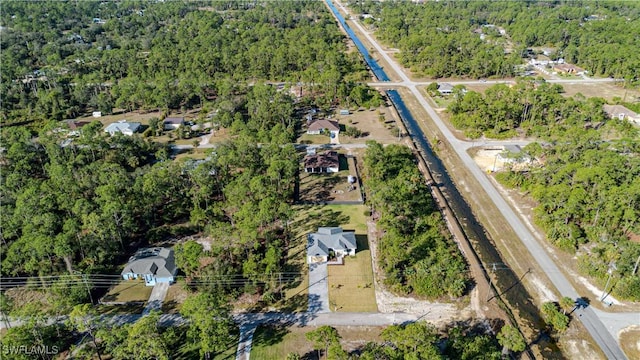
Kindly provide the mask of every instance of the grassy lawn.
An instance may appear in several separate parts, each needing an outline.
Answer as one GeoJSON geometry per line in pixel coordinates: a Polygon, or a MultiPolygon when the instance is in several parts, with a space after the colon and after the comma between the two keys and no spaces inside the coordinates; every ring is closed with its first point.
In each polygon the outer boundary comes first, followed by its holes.
{"type": "Polygon", "coordinates": [[[111,115],[105,115],[101,117],[95,118],[89,115],[83,117],[79,117],[75,120],[80,121],[86,121],[90,122],[96,120],[100,121],[105,127],[112,123],[122,120],[126,120],[130,122],[139,122],[144,125],[148,125],[150,119],[154,117],[160,118],[163,112],[159,111],[153,111],[149,112],[141,111],[133,111],[131,112],[122,112],[111,115]]]}
{"type": "Polygon", "coordinates": [[[442,96],[435,96],[437,97],[432,97],[438,108],[447,108],[453,101],[453,96],[444,97],[442,96]]]}
{"type": "Polygon", "coordinates": [[[356,257],[344,257],[344,265],[328,265],[329,303],[332,311],[353,312],[378,312],[375,294],[370,250],[368,244],[368,240],[366,235],[357,235],[357,248],[356,257]]]}
{"type": "MultiPolygon", "coordinates": [[[[366,218],[363,212],[368,208],[362,205],[297,205],[292,208],[297,213],[291,225],[295,239],[288,250],[288,260],[285,268],[285,272],[297,272],[301,273],[300,279],[289,286],[285,289],[283,301],[278,306],[283,310],[294,312],[306,311],[308,296],[308,267],[306,263],[306,236],[309,232],[316,231],[319,226],[341,226],[346,230],[354,230],[356,234],[363,235],[367,234],[366,218]]],[[[372,272],[369,264],[369,274],[372,272]]]]}
{"type": "MultiPolygon", "coordinates": [[[[294,232],[298,239],[310,232],[315,232],[318,227],[329,226],[340,226],[347,231],[355,231],[356,235],[367,235],[367,229],[365,212],[369,208],[364,205],[297,205],[292,208],[297,213],[292,224],[295,228],[294,232]]],[[[306,236],[303,240],[306,240],[306,236]]]]}
{"type": "MultiPolygon", "coordinates": [[[[304,359],[318,359],[317,353],[313,348],[313,344],[306,339],[305,334],[316,329],[313,327],[300,327],[294,326],[286,328],[259,327],[254,335],[250,358],[255,359],[268,360],[275,359],[279,360],[284,358],[291,353],[297,353],[304,359]]],[[[382,327],[350,326],[335,326],[342,338],[341,345],[346,351],[351,352],[360,348],[368,342],[373,341],[379,342],[382,327]]]]}
{"type": "Polygon", "coordinates": [[[140,280],[123,280],[118,285],[114,286],[102,300],[102,301],[107,302],[146,302],[151,294],[153,287],[145,285],[144,281],[140,280]]]}
{"type": "Polygon", "coordinates": [[[297,142],[301,144],[330,144],[331,140],[329,136],[323,135],[307,134],[306,132],[301,134],[298,138],[297,142]]]}

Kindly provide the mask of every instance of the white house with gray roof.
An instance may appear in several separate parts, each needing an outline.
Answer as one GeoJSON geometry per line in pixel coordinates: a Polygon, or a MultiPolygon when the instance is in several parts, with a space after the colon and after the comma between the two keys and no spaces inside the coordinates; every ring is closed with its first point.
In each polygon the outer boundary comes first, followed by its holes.
{"type": "Polygon", "coordinates": [[[144,279],[146,286],[153,286],[159,283],[173,283],[177,272],[177,268],[175,264],[174,252],[171,248],[156,247],[154,248],[147,248],[139,249],[129,260],[121,274],[124,280],[144,279]]]}
{"type": "Polygon", "coordinates": [[[316,233],[312,233],[308,235],[307,255],[308,255],[308,263],[327,262],[331,254],[336,257],[350,256],[354,256],[357,248],[356,238],[354,232],[344,232],[341,227],[320,227],[316,233]]]}
{"type": "Polygon", "coordinates": [[[440,83],[438,87],[438,92],[442,95],[449,95],[453,93],[453,88],[455,87],[451,84],[447,83],[440,83]]]}
{"type": "Polygon", "coordinates": [[[117,133],[121,133],[128,136],[132,136],[135,131],[136,133],[142,124],[138,122],[127,122],[126,120],[122,120],[117,122],[112,123],[107,126],[104,131],[108,133],[113,136],[117,133]]]}

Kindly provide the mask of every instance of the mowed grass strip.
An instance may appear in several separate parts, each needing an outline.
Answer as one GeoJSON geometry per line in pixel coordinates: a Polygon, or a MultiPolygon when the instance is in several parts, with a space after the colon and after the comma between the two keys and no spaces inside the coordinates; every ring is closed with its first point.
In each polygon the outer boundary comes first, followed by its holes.
{"type": "Polygon", "coordinates": [[[370,250],[368,244],[368,240],[366,235],[356,235],[358,249],[355,257],[344,257],[344,265],[328,265],[328,272],[329,296],[329,306],[332,311],[345,312],[378,312],[376,300],[370,250]]]}
{"type": "MultiPolygon", "coordinates": [[[[267,327],[259,326],[254,335],[250,358],[264,360],[278,360],[285,359],[288,354],[295,353],[299,355],[304,359],[318,359],[317,353],[313,348],[313,344],[305,338],[305,334],[316,329],[316,327],[300,327],[296,326],[288,327],[267,327]]],[[[349,352],[362,348],[367,342],[379,342],[381,332],[384,327],[356,326],[335,326],[342,338],[341,344],[344,349],[349,352]]]]}
{"type": "Polygon", "coordinates": [[[147,302],[153,288],[152,286],[146,286],[143,280],[122,280],[121,282],[112,288],[109,293],[101,300],[105,302],[147,302]]]}

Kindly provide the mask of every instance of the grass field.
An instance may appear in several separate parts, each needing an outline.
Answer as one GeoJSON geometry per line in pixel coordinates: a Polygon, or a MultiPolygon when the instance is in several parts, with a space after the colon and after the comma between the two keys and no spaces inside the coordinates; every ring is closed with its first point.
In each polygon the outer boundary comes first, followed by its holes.
{"type": "Polygon", "coordinates": [[[305,132],[300,135],[297,141],[298,143],[303,144],[313,144],[317,145],[324,144],[330,144],[331,140],[328,136],[324,135],[312,134],[308,134],[305,132]]]}
{"type": "Polygon", "coordinates": [[[293,207],[296,214],[292,224],[295,228],[296,237],[300,237],[310,232],[316,231],[318,227],[327,226],[340,226],[347,231],[355,231],[356,235],[367,235],[367,229],[365,212],[368,208],[363,205],[297,205],[293,207]]]}
{"type": "Polygon", "coordinates": [[[102,300],[102,301],[107,302],[146,302],[151,294],[153,287],[145,285],[144,281],[140,280],[123,280],[118,285],[114,286],[102,300]]]}
{"type": "Polygon", "coordinates": [[[332,311],[347,312],[378,312],[377,308],[372,268],[371,253],[368,244],[368,240],[366,235],[357,235],[357,249],[356,256],[353,257],[345,256],[343,265],[328,265],[329,303],[332,311]]]}
{"type": "MultiPolygon", "coordinates": [[[[313,344],[306,339],[305,334],[316,329],[313,327],[300,327],[294,326],[290,327],[275,328],[271,327],[259,327],[254,335],[252,349],[250,356],[252,359],[269,360],[280,360],[286,358],[287,354],[295,353],[308,360],[314,359],[318,359],[318,354],[313,348],[313,344]]],[[[379,327],[351,326],[335,326],[342,338],[341,345],[346,351],[351,352],[360,348],[370,341],[380,341],[380,334],[383,328],[379,327]]]]}
{"type": "Polygon", "coordinates": [[[364,212],[367,208],[362,205],[297,205],[292,208],[296,215],[291,224],[294,237],[293,243],[288,250],[288,260],[284,270],[288,272],[296,272],[301,273],[300,280],[292,284],[284,291],[284,300],[277,306],[283,310],[294,312],[306,311],[308,298],[308,267],[306,261],[306,235],[311,232],[316,231],[319,226],[341,226],[346,230],[353,230],[358,235],[366,236],[367,232],[366,219],[364,212]]]}

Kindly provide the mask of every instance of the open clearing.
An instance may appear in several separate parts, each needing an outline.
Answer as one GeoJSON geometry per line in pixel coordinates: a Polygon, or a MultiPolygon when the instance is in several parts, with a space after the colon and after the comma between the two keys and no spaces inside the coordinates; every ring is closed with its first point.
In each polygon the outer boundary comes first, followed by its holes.
{"type": "Polygon", "coordinates": [[[622,87],[612,83],[578,83],[574,84],[562,84],[566,96],[573,96],[576,94],[580,93],[588,98],[593,97],[600,97],[610,101],[615,97],[618,97],[628,102],[636,102],[640,101],[640,91],[632,89],[625,89],[622,87]]]}
{"type": "MultiPolygon", "coordinates": [[[[305,334],[316,329],[316,327],[303,327],[293,326],[276,328],[270,327],[259,327],[254,334],[252,348],[250,357],[253,359],[268,360],[280,360],[286,358],[287,354],[294,353],[299,354],[302,359],[318,359],[317,353],[313,348],[313,344],[305,338],[305,334]]],[[[372,341],[379,342],[383,327],[355,326],[334,326],[342,338],[340,342],[343,348],[348,352],[352,352],[362,347],[368,342],[372,341]]]]}
{"type": "Polygon", "coordinates": [[[397,136],[398,121],[399,121],[394,108],[390,104],[374,109],[360,109],[351,113],[350,115],[337,115],[335,116],[338,121],[346,126],[358,128],[362,133],[362,136],[355,138],[349,137],[341,133],[340,136],[340,143],[344,144],[365,143],[370,140],[374,140],[384,144],[395,143],[401,143],[397,136]]]}
{"type": "Polygon", "coordinates": [[[162,113],[161,111],[152,111],[148,112],[144,111],[135,111],[129,112],[119,111],[114,111],[114,113],[110,115],[104,115],[100,117],[92,117],[91,115],[77,118],[76,121],[84,121],[86,122],[99,121],[105,126],[118,121],[125,120],[131,122],[139,122],[144,125],[149,125],[149,119],[154,117],[159,118],[161,117],[162,113]]]}
{"type": "Polygon", "coordinates": [[[102,302],[143,302],[147,301],[153,288],[152,286],[146,286],[143,280],[122,280],[119,284],[110,289],[109,293],[102,298],[102,302]]]}
{"type": "MultiPolygon", "coordinates": [[[[326,118],[330,120],[338,121],[340,128],[340,133],[337,138],[340,144],[358,144],[373,140],[386,144],[391,143],[399,143],[400,141],[397,136],[397,131],[399,118],[390,103],[385,105],[372,109],[367,109],[361,108],[354,111],[351,111],[349,115],[340,115],[336,108],[335,113],[327,114],[327,117],[321,115],[313,117],[316,119],[326,118]],[[345,134],[346,127],[354,127],[361,131],[362,135],[359,137],[350,137],[345,134]]],[[[299,136],[297,142],[303,144],[329,144],[331,140],[328,135],[309,134],[302,132],[299,136]]],[[[303,131],[306,131],[306,127],[303,127],[303,131]]]]}
{"type": "MultiPolygon", "coordinates": [[[[640,91],[636,89],[626,89],[614,83],[594,83],[580,82],[580,80],[576,80],[576,83],[564,83],[560,84],[564,90],[564,96],[568,97],[572,97],[577,94],[581,94],[587,98],[596,97],[601,97],[608,101],[612,101],[616,97],[628,102],[640,102],[640,91]]],[[[465,86],[468,90],[482,93],[495,84],[469,84],[465,86]]]]}

